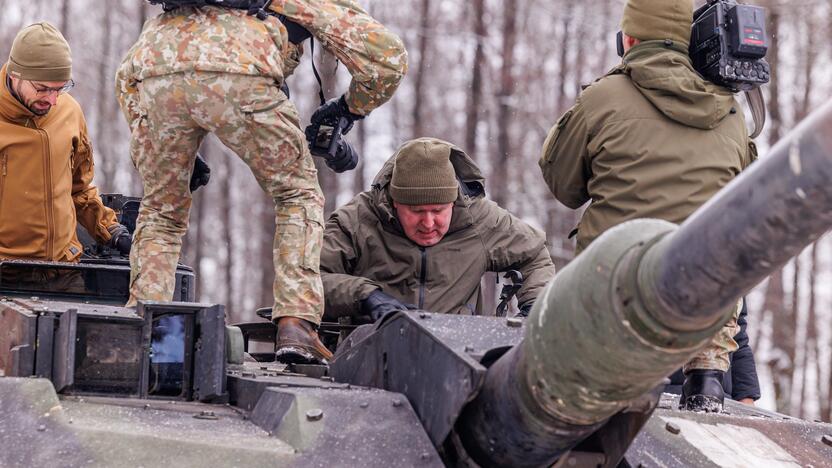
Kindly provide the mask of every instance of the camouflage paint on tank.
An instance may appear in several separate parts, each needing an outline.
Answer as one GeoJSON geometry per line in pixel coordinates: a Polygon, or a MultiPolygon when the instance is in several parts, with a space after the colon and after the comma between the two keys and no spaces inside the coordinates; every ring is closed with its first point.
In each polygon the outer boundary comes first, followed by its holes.
{"type": "Polygon", "coordinates": [[[181,240],[187,229],[191,198],[189,183],[196,151],[205,135],[211,131],[250,167],[260,186],[275,200],[277,229],[273,254],[276,273],[274,288],[275,301],[273,317],[293,316],[318,324],[323,308],[323,296],[319,270],[319,262],[323,228],[323,197],[317,181],[317,173],[300,128],[295,107],[271,78],[210,72],[186,72],[145,79],[139,89],[141,118],[134,124],[131,156],[143,179],[144,193],[131,254],[131,306],[138,300],[170,301],[174,287],[174,272],[181,248],[181,240]]]}
{"type": "Polygon", "coordinates": [[[539,297],[527,322],[526,339],[523,344],[527,365],[526,378],[534,398],[547,412],[562,421],[581,426],[597,424],[661,384],[662,380],[710,343],[712,338],[732,316],[734,309],[724,311],[716,322],[683,333],[655,319],[652,314],[663,309],[641,289],[649,272],[639,266],[641,249],[649,249],[648,241],[654,242],[676,229],[676,225],[658,220],[637,220],[618,225],[605,232],[578,257],[560,272],[539,297]],[[575,356],[571,359],[562,359],[563,355],[575,356]]]}

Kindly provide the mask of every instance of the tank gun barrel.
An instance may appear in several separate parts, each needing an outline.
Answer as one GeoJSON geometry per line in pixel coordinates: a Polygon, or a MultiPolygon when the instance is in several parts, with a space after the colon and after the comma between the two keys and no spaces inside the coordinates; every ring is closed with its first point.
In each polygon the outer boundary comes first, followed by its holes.
{"type": "Polygon", "coordinates": [[[775,146],[767,157],[757,163],[680,226],[656,220],[636,220],[610,229],[555,277],[540,296],[526,324],[525,339],[497,360],[489,369],[481,392],[466,408],[456,427],[465,450],[482,466],[548,466],[615,415],[658,386],[703,347],[732,316],[737,299],[832,227],[832,103],[826,104],[775,146]]]}

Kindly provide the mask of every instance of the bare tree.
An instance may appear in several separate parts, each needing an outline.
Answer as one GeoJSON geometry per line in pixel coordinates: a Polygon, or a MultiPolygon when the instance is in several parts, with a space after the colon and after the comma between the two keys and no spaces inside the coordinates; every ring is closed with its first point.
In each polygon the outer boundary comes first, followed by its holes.
{"type": "Polygon", "coordinates": [[[475,43],[470,85],[470,92],[468,96],[465,143],[465,149],[473,155],[477,155],[477,130],[481,119],[480,116],[482,104],[483,84],[483,70],[485,62],[484,43],[487,32],[485,21],[486,11],[485,0],[473,0],[472,4],[474,27],[474,37],[475,43]]]}
{"type": "MultiPolygon", "coordinates": [[[[61,6],[60,29],[65,38],[69,41],[70,35],[70,29],[69,31],[70,23],[69,19],[70,17],[70,0],[61,0],[61,6]]],[[[0,11],[4,11],[2,9],[3,4],[0,4],[0,11]]]]}
{"type": "Polygon", "coordinates": [[[781,80],[779,71],[780,37],[780,25],[781,21],[780,8],[776,3],[770,2],[769,6],[770,18],[769,28],[770,42],[771,42],[767,57],[771,67],[771,81],[769,87],[768,109],[769,113],[769,134],[768,139],[769,145],[772,145],[781,139],[783,132],[783,125],[780,95],[780,84],[781,80]]]}
{"type": "Polygon", "coordinates": [[[425,131],[423,119],[423,111],[426,105],[425,92],[425,85],[427,78],[427,70],[429,63],[428,51],[430,43],[431,5],[431,0],[421,0],[421,11],[418,41],[418,65],[415,73],[413,77],[414,84],[413,117],[413,126],[412,134],[415,139],[425,135],[425,131]]]}
{"type": "Polygon", "coordinates": [[[106,190],[110,191],[114,188],[115,176],[117,169],[117,162],[110,152],[111,146],[105,136],[108,132],[112,119],[109,110],[112,103],[112,87],[107,85],[112,81],[109,69],[109,64],[112,53],[112,44],[113,8],[108,8],[101,9],[102,49],[98,65],[98,90],[96,98],[96,123],[95,130],[97,138],[94,140],[100,150],[98,155],[102,162],[102,167],[100,183],[106,190]]]}
{"type": "Polygon", "coordinates": [[[259,233],[259,247],[255,264],[255,268],[259,269],[260,273],[258,305],[262,307],[271,307],[274,303],[274,297],[273,288],[275,276],[273,258],[274,238],[276,229],[274,200],[266,194],[262,194],[260,198],[259,233]]]}
{"type": "Polygon", "coordinates": [[[232,322],[236,322],[236,314],[235,277],[234,273],[235,257],[235,248],[236,240],[233,232],[234,222],[233,218],[234,206],[233,195],[235,191],[235,186],[233,182],[234,176],[234,168],[232,162],[232,156],[223,151],[223,177],[221,177],[220,191],[222,200],[222,218],[223,244],[225,248],[224,278],[226,282],[225,300],[226,308],[226,313],[232,322]]]}
{"type": "Polygon", "coordinates": [[[514,69],[517,39],[518,0],[505,0],[503,4],[503,17],[501,57],[502,61],[500,72],[497,112],[497,149],[493,165],[494,169],[491,176],[492,182],[492,197],[496,203],[502,206],[506,206],[507,198],[509,174],[509,158],[512,151],[511,133],[513,109],[512,99],[515,93],[514,69]]]}

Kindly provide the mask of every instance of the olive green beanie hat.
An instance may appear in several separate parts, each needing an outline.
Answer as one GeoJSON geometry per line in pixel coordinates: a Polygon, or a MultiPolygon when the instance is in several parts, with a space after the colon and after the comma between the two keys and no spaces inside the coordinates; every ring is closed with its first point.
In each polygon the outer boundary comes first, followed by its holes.
{"type": "Polygon", "coordinates": [[[445,204],[454,202],[458,196],[458,184],[453,166],[450,160],[451,146],[439,140],[427,138],[423,138],[407,142],[401,147],[396,155],[389,192],[394,201],[406,205],[420,205],[445,204]]]}
{"type": "Polygon", "coordinates": [[[53,26],[46,22],[40,22],[26,27],[19,32],[13,42],[7,68],[9,74],[16,78],[32,81],[50,81],[54,82],[69,81],[72,76],[71,70],[72,66],[71,52],[68,43],[59,31],[53,26]]]}
{"type": "Polygon", "coordinates": [[[622,31],[629,36],[643,41],[668,39],[688,47],[690,40],[693,17],[693,0],[628,0],[624,10],[621,26],[622,31]]]}

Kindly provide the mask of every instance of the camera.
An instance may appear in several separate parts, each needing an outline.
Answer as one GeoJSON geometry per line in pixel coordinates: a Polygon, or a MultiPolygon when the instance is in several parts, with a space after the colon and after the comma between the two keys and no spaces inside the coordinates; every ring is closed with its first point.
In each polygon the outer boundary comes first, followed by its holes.
{"type": "Polygon", "coordinates": [[[346,128],[349,128],[351,122],[348,119],[341,117],[334,126],[323,124],[310,126],[307,130],[307,137],[312,155],[323,158],[327,166],[335,172],[340,173],[354,169],[357,165],[359,158],[357,151],[353,148],[351,144],[343,139],[343,133],[346,128]]]}
{"type": "Polygon", "coordinates": [[[769,64],[764,59],[768,50],[769,43],[766,31],[766,18],[765,9],[756,6],[739,4],[732,0],[708,0],[708,2],[694,12],[689,53],[695,69],[709,81],[727,88],[735,92],[744,91],[751,91],[769,82],[771,72],[769,64]]]}

